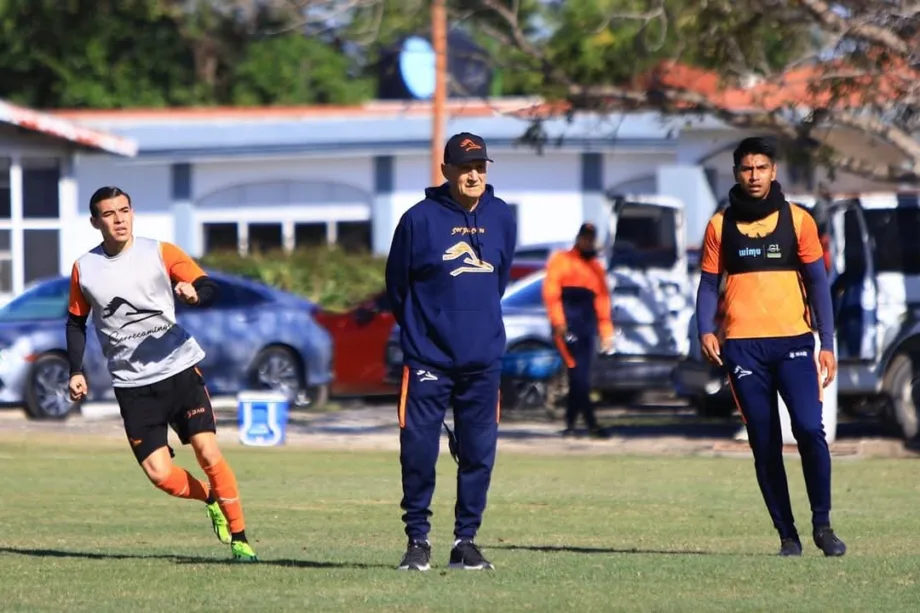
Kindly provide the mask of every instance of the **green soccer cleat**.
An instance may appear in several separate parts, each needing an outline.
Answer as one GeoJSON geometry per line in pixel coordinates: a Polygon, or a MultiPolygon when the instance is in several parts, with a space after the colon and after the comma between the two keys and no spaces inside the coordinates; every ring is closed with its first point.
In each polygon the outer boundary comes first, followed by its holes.
{"type": "Polygon", "coordinates": [[[224,515],[217,502],[206,505],[207,512],[212,524],[213,531],[222,544],[231,544],[231,534],[229,529],[229,525],[224,515]]]}
{"type": "Polygon", "coordinates": [[[247,541],[233,541],[231,544],[231,550],[234,560],[240,562],[257,562],[258,559],[254,551],[247,541]]]}

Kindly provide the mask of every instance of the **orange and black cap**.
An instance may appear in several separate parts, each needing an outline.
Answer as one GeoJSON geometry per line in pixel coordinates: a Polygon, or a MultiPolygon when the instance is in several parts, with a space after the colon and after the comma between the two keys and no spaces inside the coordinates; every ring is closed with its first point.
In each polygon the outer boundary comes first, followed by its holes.
{"type": "Polygon", "coordinates": [[[443,159],[445,164],[457,165],[477,161],[487,161],[492,162],[487,153],[486,143],[480,136],[467,132],[462,132],[451,137],[448,141],[445,147],[443,159]]]}

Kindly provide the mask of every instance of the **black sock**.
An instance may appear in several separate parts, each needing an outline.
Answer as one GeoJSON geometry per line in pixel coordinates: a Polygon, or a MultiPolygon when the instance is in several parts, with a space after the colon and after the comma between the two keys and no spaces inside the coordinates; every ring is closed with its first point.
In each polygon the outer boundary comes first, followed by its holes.
{"type": "Polygon", "coordinates": [[[214,492],[211,488],[208,493],[208,497],[206,501],[205,501],[207,505],[210,505],[216,502],[216,497],[214,492]]]}
{"type": "Polygon", "coordinates": [[[232,541],[237,542],[248,542],[244,530],[242,531],[231,534],[232,541]]]}

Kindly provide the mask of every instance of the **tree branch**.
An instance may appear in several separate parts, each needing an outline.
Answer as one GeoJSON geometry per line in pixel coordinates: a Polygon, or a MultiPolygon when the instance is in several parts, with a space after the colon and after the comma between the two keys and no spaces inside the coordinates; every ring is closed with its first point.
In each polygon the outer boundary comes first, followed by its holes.
{"type": "Polygon", "coordinates": [[[902,56],[909,56],[913,50],[909,44],[890,29],[866,23],[860,23],[854,19],[848,19],[836,12],[831,4],[822,0],[796,0],[798,4],[815,18],[825,29],[881,46],[902,56]]]}

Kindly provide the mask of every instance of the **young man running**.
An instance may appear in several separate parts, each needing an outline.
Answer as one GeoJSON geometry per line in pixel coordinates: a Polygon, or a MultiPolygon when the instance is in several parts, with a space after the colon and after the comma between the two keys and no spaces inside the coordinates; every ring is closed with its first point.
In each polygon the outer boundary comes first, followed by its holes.
{"type": "Polygon", "coordinates": [[[217,287],[193,260],[175,245],[133,236],[133,210],[129,194],[116,187],[102,187],[90,199],[91,224],[102,234],[102,243],[76,260],[72,270],[67,328],[67,348],[71,372],[69,388],[72,401],[84,399],[89,389],[82,371],[87,319],[90,313],[110,372],[128,440],[139,463],[152,484],[170,495],[204,502],[215,533],[221,542],[230,545],[233,560],[251,562],[258,560],[246,538],[244,518],[235,475],[217,447],[215,419],[204,380],[197,366],[205,354],[198,342],[176,322],[174,294],[190,305],[203,306],[215,300],[217,287]],[[206,484],[172,463],[173,451],[167,443],[167,424],[173,427],[183,444],[190,444],[208,480],[206,484]]]}

